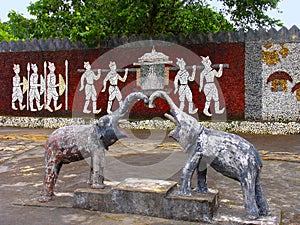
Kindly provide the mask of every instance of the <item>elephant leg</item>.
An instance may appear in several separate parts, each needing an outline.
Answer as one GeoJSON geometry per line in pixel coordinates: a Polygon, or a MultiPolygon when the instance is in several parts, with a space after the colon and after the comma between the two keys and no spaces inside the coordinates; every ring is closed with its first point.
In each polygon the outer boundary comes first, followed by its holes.
{"type": "Polygon", "coordinates": [[[255,191],[256,203],[258,207],[259,213],[259,215],[264,216],[266,216],[270,214],[269,207],[266,198],[264,196],[263,190],[260,183],[260,172],[259,170],[256,178],[255,189],[255,191]]]}
{"type": "Polygon", "coordinates": [[[56,176],[54,178],[54,184],[53,187],[55,185],[60,171],[63,163],[61,162],[57,164],[56,171],[56,176]]]}
{"type": "Polygon", "coordinates": [[[207,185],[206,179],[207,175],[207,163],[205,161],[201,160],[200,161],[197,170],[197,186],[196,191],[199,192],[203,193],[207,193],[208,190],[207,185]]]}
{"type": "Polygon", "coordinates": [[[258,210],[258,208],[256,204],[255,189],[255,187],[256,173],[247,172],[241,179],[241,184],[243,195],[245,211],[246,211],[246,218],[251,219],[257,219],[259,215],[258,210]]]}
{"type": "Polygon", "coordinates": [[[44,177],[43,188],[40,199],[38,200],[41,202],[46,202],[51,200],[54,195],[54,189],[58,175],[62,166],[62,162],[56,162],[55,156],[51,156],[49,160],[46,160],[45,165],[45,172],[44,177]]]}
{"type": "Polygon", "coordinates": [[[192,176],[195,170],[199,163],[201,156],[199,152],[195,152],[197,153],[191,154],[187,159],[184,168],[183,167],[181,178],[180,195],[190,196],[192,192],[191,184],[192,180],[192,176]]]}
{"type": "Polygon", "coordinates": [[[92,155],[93,172],[92,175],[92,183],[91,188],[97,189],[101,189],[105,188],[104,181],[104,169],[105,157],[104,150],[95,148],[92,155]]]}
{"type": "Polygon", "coordinates": [[[87,182],[87,184],[92,185],[92,181],[93,167],[93,157],[91,157],[90,164],[90,169],[89,176],[87,182]]]}

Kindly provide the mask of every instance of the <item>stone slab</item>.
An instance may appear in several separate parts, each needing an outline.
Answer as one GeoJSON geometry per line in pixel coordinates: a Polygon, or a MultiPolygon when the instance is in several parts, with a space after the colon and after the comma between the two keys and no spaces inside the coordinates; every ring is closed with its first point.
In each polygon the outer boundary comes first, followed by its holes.
{"type": "Polygon", "coordinates": [[[152,192],[160,194],[166,194],[170,189],[176,185],[177,185],[177,182],[171,181],[160,180],[146,179],[132,178],[128,178],[123,182],[122,182],[113,189],[123,191],[143,192],[152,192]]]}
{"type": "Polygon", "coordinates": [[[218,206],[218,192],[203,194],[205,193],[195,193],[191,196],[179,196],[177,183],[172,181],[145,179],[129,178],[116,185],[109,185],[104,189],[89,189],[85,188],[75,190],[74,195],[74,203],[72,207],[112,213],[123,213],[134,214],[157,217],[171,219],[190,221],[200,221],[211,222],[213,217],[217,210],[218,206]]]}

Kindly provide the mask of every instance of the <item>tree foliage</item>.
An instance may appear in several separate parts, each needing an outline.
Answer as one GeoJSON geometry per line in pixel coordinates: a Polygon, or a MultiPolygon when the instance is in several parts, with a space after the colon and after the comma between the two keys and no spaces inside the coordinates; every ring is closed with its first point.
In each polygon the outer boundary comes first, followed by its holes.
{"type": "Polygon", "coordinates": [[[277,6],[280,0],[217,0],[223,4],[223,8],[221,11],[222,14],[230,17],[230,19],[233,23],[234,26],[238,29],[264,28],[267,28],[278,25],[281,26],[283,25],[279,19],[270,18],[266,13],[268,11],[273,9],[277,9],[277,6]]]}
{"type": "Polygon", "coordinates": [[[9,30],[9,26],[5,24],[1,23],[0,24],[0,42],[4,40],[10,41],[8,40],[14,40],[14,36],[12,35],[8,32],[9,30]]]}
{"type": "Polygon", "coordinates": [[[10,20],[4,24],[10,29],[8,31],[14,38],[19,39],[30,39],[35,38],[34,36],[34,32],[35,22],[33,19],[29,19],[25,18],[22,14],[19,14],[13,10],[9,12],[8,16],[10,20]]]}
{"type": "Polygon", "coordinates": [[[280,21],[266,16],[266,12],[277,7],[279,0],[220,0],[224,7],[219,13],[209,5],[209,0],[98,0],[38,0],[28,6],[28,11],[36,19],[27,19],[13,11],[8,14],[9,20],[6,24],[5,31],[10,35],[18,39],[49,38],[69,38],[73,41],[80,41],[84,42],[90,46],[96,46],[100,39],[107,38],[117,35],[118,36],[129,35],[134,34],[138,35],[143,34],[150,35],[154,37],[160,34],[171,34],[205,32],[214,32],[241,29],[248,29],[252,27],[265,28],[276,25],[280,25],[280,21]],[[230,23],[225,17],[230,17],[230,23]]]}

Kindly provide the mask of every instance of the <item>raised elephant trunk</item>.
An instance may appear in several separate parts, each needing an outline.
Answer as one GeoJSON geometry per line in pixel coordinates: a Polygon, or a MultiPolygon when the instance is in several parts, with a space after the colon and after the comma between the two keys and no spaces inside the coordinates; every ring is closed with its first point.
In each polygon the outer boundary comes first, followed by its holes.
{"type": "Polygon", "coordinates": [[[178,124],[179,122],[177,119],[176,115],[181,111],[176,105],[173,101],[168,95],[166,92],[162,91],[156,91],[150,96],[149,101],[149,108],[153,108],[155,107],[154,100],[160,97],[166,100],[170,107],[170,111],[172,115],[165,113],[164,116],[168,119],[172,121],[173,123],[178,124]]]}
{"type": "Polygon", "coordinates": [[[170,111],[171,115],[165,113],[165,117],[169,119],[176,124],[176,128],[169,133],[169,136],[174,138],[174,139],[178,141],[185,150],[189,149],[190,145],[191,142],[197,139],[197,135],[203,127],[199,125],[198,120],[187,114],[178,108],[171,98],[170,98],[166,92],[162,91],[156,91],[150,96],[149,101],[149,107],[155,107],[153,102],[156,98],[160,97],[166,100],[170,107],[170,111]],[[181,138],[184,136],[181,134],[185,132],[189,133],[193,133],[190,138],[181,138]]]}
{"type": "Polygon", "coordinates": [[[101,117],[95,125],[97,132],[98,137],[101,138],[105,145],[107,147],[111,145],[121,138],[123,138],[127,137],[126,133],[123,132],[118,125],[120,119],[125,116],[131,104],[134,100],[142,99],[147,105],[148,103],[148,97],[142,93],[140,92],[135,92],[128,95],[118,109],[112,113],[101,117]]]}
{"type": "Polygon", "coordinates": [[[120,108],[111,114],[105,115],[99,118],[99,120],[94,124],[68,126],[57,129],[51,134],[49,136],[45,144],[46,151],[45,152],[45,171],[43,189],[39,201],[43,202],[50,201],[54,195],[54,187],[60,170],[63,164],[67,164],[71,162],[78,161],[91,157],[89,185],[90,183],[92,188],[104,188],[104,173],[103,175],[105,151],[118,140],[127,136],[118,126],[119,119],[124,116],[130,105],[135,99],[143,99],[146,104],[149,102],[147,96],[139,92],[136,92],[128,95],[125,100],[121,105],[120,108]]]}
{"type": "Polygon", "coordinates": [[[162,91],[156,91],[150,96],[149,101],[149,108],[154,108],[155,106],[153,102],[155,102],[153,101],[159,97],[162,98],[166,100],[170,107],[170,111],[171,115],[167,114],[164,116],[173,122],[177,125],[179,125],[184,121],[189,121],[189,123],[196,125],[198,125],[198,121],[196,119],[182,111],[182,110],[178,108],[171,98],[170,98],[166,92],[162,91]]]}
{"type": "Polygon", "coordinates": [[[140,92],[135,92],[128,95],[120,106],[118,110],[114,111],[112,114],[112,116],[116,117],[116,119],[120,119],[121,118],[125,115],[128,110],[128,109],[134,100],[142,99],[146,105],[147,103],[148,105],[148,97],[144,94],[140,92]]]}
{"type": "Polygon", "coordinates": [[[179,111],[179,109],[175,104],[171,98],[170,98],[166,92],[162,91],[156,91],[150,96],[149,101],[149,108],[153,108],[155,107],[154,103],[153,103],[155,99],[160,98],[158,97],[165,99],[169,105],[172,111],[179,111]]]}
{"type": "Polygon", "coordinates": [[[241,137],[237,135],[215,130],[208,129],[199,124],[198,120],[180,110],[166,93],[161,91],[157,91],[152,94],[149,99],[149,105],[153,107],[153,102],[156,98],[161,97],[167,101],[171,108],[171,113],[176,122],[176,128],[168,134],[176,140],[177,140],[188,154],[181,176],[180,195],[192,195],[192,178],[195,171],[197,172],[197,192],[208,192],[206,180],[207,171],[206,164],[209,163],[212,168],[224,175],[240,182],[242,188],[247,219],[255,219],[259,216],[265,216],[269,214],[269,208],[260,183],[260,175],[262,162],[258,152],[253,145],[241,137]]]}

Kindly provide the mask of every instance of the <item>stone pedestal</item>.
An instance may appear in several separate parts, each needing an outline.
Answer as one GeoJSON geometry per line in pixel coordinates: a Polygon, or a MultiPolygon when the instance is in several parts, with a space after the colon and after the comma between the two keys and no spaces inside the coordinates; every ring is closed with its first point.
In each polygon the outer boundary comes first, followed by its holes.
{"type": "Polygon", "coordinates": [[[144,179],[129,178],[124,181],[116,185],[109,185],[104,189],[77,189],[74,193],[74,207],[105,212],[116,213],[123,213],[136,214],[157,217],[180,220],[193,221],[200,221],[211,222],[213,217],[216,212],[218,205],[218,193],[209,193],[205,194],[201,193],[193,193],[193,196],[178,196],[178,190],[177,183],[172,181],[144,179]]]}

